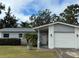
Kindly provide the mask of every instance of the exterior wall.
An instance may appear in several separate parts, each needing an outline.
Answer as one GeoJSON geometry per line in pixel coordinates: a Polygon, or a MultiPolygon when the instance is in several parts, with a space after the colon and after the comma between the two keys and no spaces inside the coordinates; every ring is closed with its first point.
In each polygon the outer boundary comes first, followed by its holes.
{"type": "Polygon", "coordinates": [[[74,33],[74,27],[72,27],[64,25],[59,24],[55,24],[54,27],[54,31],[57,33],[63,33],[61,32],[70,33],[74,33]]]}
{"type": "Polygon", "coordinates": [[[26,45],[27,44],[27,40],[24,38],[24,34],[23,32],[23,37],[21,39],[21,43],[22,45],[26,45]]]}
{"type": "Polygon", "coordinates": [[[1,38],[4,38],[3,34],[4,35],[5,34],[9,34],[9,38],[19,38],[19,33],[2,33],[1,38]]]}
{"type": "MultiPolygon", "coordinates": [[[[21,33],[8,33],[9,34],[9,38],[17,38],[21,39],[21,44],[25,45],[27,42],[25,38],[24,37],[24,32],[23,34],[22,32],[23,36],[22,38],[19,38],[19,34],[21,33]]],[[[0,38],[4,38],[3,35],[7,33],[1,33],[0,34],[0,38]]]]}
{"type": "Polygon", "coordinates": [[[21,40],[21,44],[24,45],[28,44],[27,43],[26,39],[22,38],[21,40]]]}
{"type": "Polygon", "coordinates": [[[0,39],[2,37],[2,33],[0,33],[0,39]]]}
{"type": "Polygon", "coordinates": [[[48,31],[48,48],[53,49],[54,47],[54,26],[49,26],[48,31]]]}
{"type": "Polygon", "coordinates": [[[79,28],[75,28],[75,46],[76,44],[75,48],[78,49],[79,49],[79,28]]]}
{"type": "Polygon", "coordinates": [[[19,33],[9,33],[9,38],[19,38],[19,33]]]}

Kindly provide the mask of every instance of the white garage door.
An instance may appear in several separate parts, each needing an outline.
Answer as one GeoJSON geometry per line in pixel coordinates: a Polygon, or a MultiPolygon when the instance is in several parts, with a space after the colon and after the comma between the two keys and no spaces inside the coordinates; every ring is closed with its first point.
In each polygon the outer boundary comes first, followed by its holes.
{"type": "Polygon", "coordinates": [[[74,33],[55,33],[55,48],[75,48],[75,42],[74,33]]]}

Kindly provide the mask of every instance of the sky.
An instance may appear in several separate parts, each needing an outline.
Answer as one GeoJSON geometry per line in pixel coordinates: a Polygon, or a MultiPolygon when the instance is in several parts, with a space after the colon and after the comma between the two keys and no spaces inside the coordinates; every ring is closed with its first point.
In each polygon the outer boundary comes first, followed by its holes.
{"type": "Polygon", "coordinates": [[[48,9],[52,12],[53,15],[53,13],[58,14],[62,12],[63,12],[64,9],[68,6],[72,4],[79,4],[79,0],[0,0],[0,3],[1,1],[3,5],[4,4],[6,8],[5,9],[5,11],[2,12],[1,16],[0,14],[0,18],[3,18],[5,16],[5,12],[6,10],[7,11],[7,9],[10,5],[12,14],[16,16],[19,21],[18,22],[24,21],[22,22],[29,21],[29,17],[33,14],[37,13],[39,10],[48,9]]]}

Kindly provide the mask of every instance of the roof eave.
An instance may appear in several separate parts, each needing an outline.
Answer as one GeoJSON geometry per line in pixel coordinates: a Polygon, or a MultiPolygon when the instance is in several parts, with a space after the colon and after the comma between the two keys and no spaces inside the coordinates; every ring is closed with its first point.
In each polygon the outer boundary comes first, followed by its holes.
{"type": "Polygon", "coordinates": [[[41,28],[52,25],[57,24],[61,24],[73,27],[79,28],[79,26],[74,25],[61,22],[56,22],[54,23],[48,24],[36,27],[32,28],[34,29],[38,29],[41,28]]]}

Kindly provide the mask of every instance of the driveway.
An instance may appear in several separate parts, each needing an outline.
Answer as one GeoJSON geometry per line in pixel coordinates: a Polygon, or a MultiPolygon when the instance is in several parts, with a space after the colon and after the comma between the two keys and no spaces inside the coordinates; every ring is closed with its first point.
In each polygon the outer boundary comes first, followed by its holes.
{"type": "Polygon", "coordinates": [[[55,49],[56,52],[59,56],[59,58],[78,58],[79,56],[79,50],[75,49],[62,49],[59,48],[55,49]]]}

